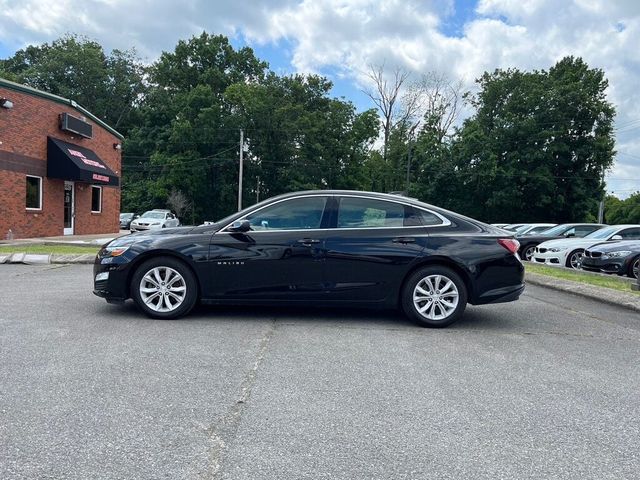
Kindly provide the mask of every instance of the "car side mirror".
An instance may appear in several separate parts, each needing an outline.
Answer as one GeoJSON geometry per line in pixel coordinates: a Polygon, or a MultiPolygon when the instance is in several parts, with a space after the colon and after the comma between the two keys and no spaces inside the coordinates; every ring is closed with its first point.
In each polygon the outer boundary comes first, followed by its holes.
{"type": "Polygon", "coordinates": [[[575,233],[571,232],[572,233],[568,233],[565,235],[568,239],[569,238],[575,237],[575,233]]]}
{"type": "Polygon", "coordinates": [[[239,220],[232,223],[227,229],[231,232],[246,232],[252,229],[249,220],[244,219],[246,220],[239,220]]]}
{"type": "Polygon", "coordinates": [[[610,240],[623,240],[622,236],[618,234],[617,235],[613,235],[610,240]]]}

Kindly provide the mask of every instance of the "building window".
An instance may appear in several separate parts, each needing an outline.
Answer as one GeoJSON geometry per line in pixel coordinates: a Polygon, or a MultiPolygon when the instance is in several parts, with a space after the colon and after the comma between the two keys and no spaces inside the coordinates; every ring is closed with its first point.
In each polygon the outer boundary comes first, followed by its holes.
{"type": "Polygon", "coordinates": [[[101,213],[102,201],[102,187],[98,186],[92,186],[91,213],[101,213]]]}
{"type": "Polygon", "coordinates": [[[26,208],[30,210],[38,210],[42,209],[42,179],[41,177],[26,175],[26,208]]]}

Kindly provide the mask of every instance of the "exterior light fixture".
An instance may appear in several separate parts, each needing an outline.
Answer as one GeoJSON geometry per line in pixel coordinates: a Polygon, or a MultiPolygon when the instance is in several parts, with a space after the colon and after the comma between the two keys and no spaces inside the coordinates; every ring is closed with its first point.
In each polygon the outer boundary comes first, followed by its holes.
{"type": "Polygon", "coordinates": [[[13,102],[6,98],[0,98],[0,106],[3,108],[10,109],[14,107],[13,102]]]}
{"type": "Polygon", "coordinates": [[[113,146],[114,149],[119,151],[120,150],[122,149],[122,145],[119,143],[114,143],[113,146]]]}

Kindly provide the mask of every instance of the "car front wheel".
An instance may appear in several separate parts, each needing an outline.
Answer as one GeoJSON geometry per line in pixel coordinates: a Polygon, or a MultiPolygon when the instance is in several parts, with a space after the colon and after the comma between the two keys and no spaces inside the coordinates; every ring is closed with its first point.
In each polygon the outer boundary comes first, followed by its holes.
{"type": "Polygon", "coordinates": [[[584,250],[576,250],[572,252],[568,255],[567,260],[566,266],[577,270],[581,269],[582,258],[584,254],[584,250]]]}
{"type": "Polygon", "coordinates": [[[636,258],[635,259],[635,260],[631,262],[631,265],[629,271],[629,276],[632,278],[639,278],[640,272],[640,256],[636,258]]]}
{"type": "Polygon", "coordinates": [[[402,294],[402,306],[405,313],[408,317],[423,326],[432,327],[446,327],[461,317],[466,307],[467,299],[467,289],[460,276],[452,270],[443,266],[435,265],[422,268],[413,273],[406,282],[402,294]]]}
{"type": "Polygon", "coordinates": [[[144,313],[153,318],[164,319],[173,319],[185,315],[195,306],[198,297],[197,282],[193,272],[182,262],[172,257],[157,257],[144,262],[134,273],[131,285],[131,294],[136,304],[144,313]]]}
{"type": "Polygon", "coordinates": [[[528,261],[532,261],[536,246],[532,245],[527,247],[523,250],[523,254],[522,256],[524,260],[528,261]]]}

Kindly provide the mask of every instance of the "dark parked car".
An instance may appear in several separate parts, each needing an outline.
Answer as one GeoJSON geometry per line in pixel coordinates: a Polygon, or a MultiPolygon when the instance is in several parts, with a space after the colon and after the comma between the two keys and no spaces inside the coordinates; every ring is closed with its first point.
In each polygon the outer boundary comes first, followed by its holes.
{"type": "Polygon", "coordinates": [[[105,245],[98,254],[94,268],[94,293],[110,302],[121,302],[131,296],[142,311],[153,318],[175,318],[188,313],[197,301],[209,304],[275,304],[367,306],[377,308],[402,308],[410,318],[426,326],[446,326],[461,316],[467,303],[480,304],[514,301],[522,294],[524,268],[517,255],[518,242],[502,230],[433,206],[395,195],[346,191],[310,191],[287,194],[267,200],[210,225],[158,230],[121,237],[105,245]]]}
{"type": "Polygon", "coordinates": [[[120,225],[120,229],[124,229],[126,230],[130,229],[131,222],[135,219],[139,217],[140,216],[134,213],[128,212],[126,213],[120,213],[119,219],[120,225]]]}
{"type": "Polygon", "coordinates": [[[581,263],[581,268],[591,271],[598,271],[606,273],[615,273],[621,275],[627,275],[633,278],[638,278],[638,274],[640,263],[640,241],[636,240],[626,240],[622,241],[602,243],[593,245],[585,250],[581,263]]]}
{"type": "Polygon", "coordinates": [[[570,224],[561,224],[546,230],[536,235],[530,235],[519,237],[520,247],[519,251],[521,258],[530,262],[535,251],[535,247],[541,243],[549,240],[576,237],[581,238],[608,225],[603,224],[581,223],[572,223],[570,224]]]}

